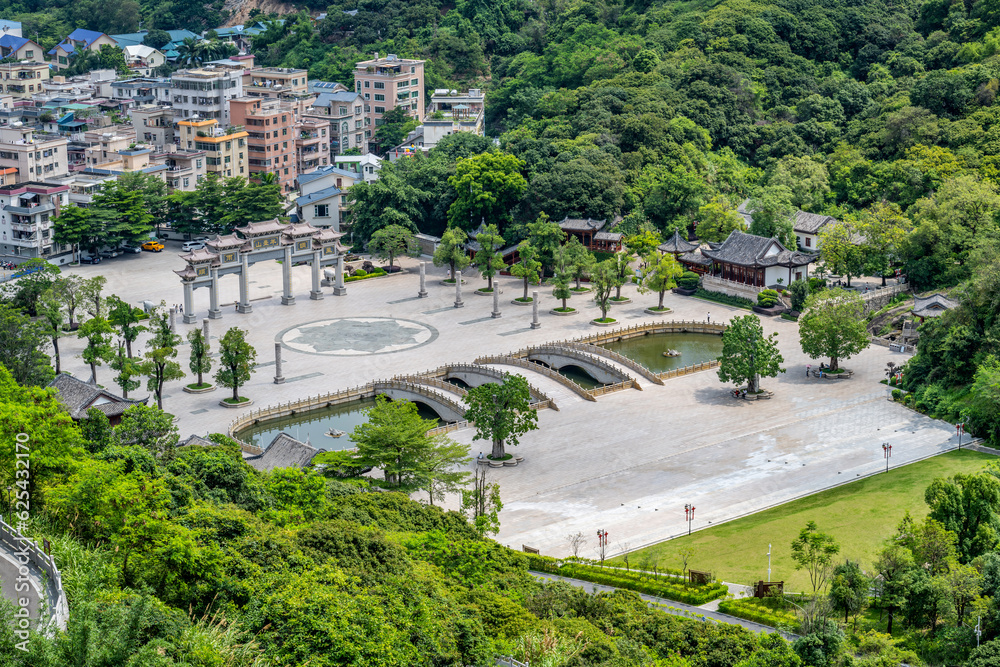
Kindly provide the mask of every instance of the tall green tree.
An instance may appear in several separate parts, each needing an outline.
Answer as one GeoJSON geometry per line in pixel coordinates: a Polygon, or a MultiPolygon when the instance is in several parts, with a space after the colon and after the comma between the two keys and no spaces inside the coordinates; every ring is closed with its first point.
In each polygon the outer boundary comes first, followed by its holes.
{"type": "Polygon", "coordinates": [[[844,624],[848,622],[850,615],[858,616],[863,610],[868,599],[871,580],[864,572],[858,562],[845,559],[845,562],[834,567],[831,574],[830,589],[829,595],[833,610],[844,612],[844,624]]]}
{"type": "Polygon", "coordinates": [[[148,329],[139,323],[144,319],[145,314],[144,309],[132,306],[115,295],[111,295],[108,299],[108,323],[118,329],[118,334],[125,346],[129,359],[133,358],[132,345],[141,333],[148,329]]]}
{"type": "Polygon", "coordinates": [[[581,281],[589,278],[596,264],[596,258],[579,240],[577,236],[572,236],[567,242],[565,246],[569,256],[570,267],[571,275],[575,282],[575,291],[586,291],[581,285],[581,281]]]}
{"type": "Polygon", "coordinates": [[[790,193],[790,202],[793,207],[812,212],[820,211],[831,191],[827,169],[823,163],[810,157],[787,155],[778,161],[768,181],[769,185],[785,187],[790,193]]]}
{"type": "Polygon", "coordinates": [[[172,415],[164,412],[160,408],[138,404],[128,408],[123,414],[121,423],[112,429],[111,446],[127,447],[136,446],[144,448],[158,459],[168,460],[174,457],[179,439],[179,432],[172,415]]]}
{"type": "Polygon", "coordinates": [[[572,265],[570,261],[569,251],[566,246],[561,246],[556,250],[554,262],[553,296],[562,302],[561,309],[567,310],[567,300],[572,296],[572,292],[570,288],[570,280],[572,276],[572,265]]]}
{"type": "Polygon", "coordinates": [[[209,373],[212,367],[212,361],[210,351],[210,344],[202,329],[194,329],[187,334],[187,339],[189,343],[190,356],[189,363],[189,369],[197,376],[197,385],[200,387],[204,384],[203,375],[209,373]]]}
{"type": "Polygon", "coordinates": [[[512,220],[512,211],[526,190],[527,182],[522,173],[525,163],[507,152],[489,152],[467,158],[460,158],[456,166],[455,174],[448,179],[454,189],[456,197],[448,212],[449,226],[475,230],[483,220],[503,232],[512,220]]]}
{"type": "Polygon", "coordinates": [[[92,254],[96,253],[100,243],[102,228],[100,222],[94,216],[90,209],[81,208],[75,205],[69,205],[62,208],[59,215],[52,219],[52,226],[53,242],[60,244],[72,245],[73,260],[78,262],[80,249],[86,247],[92,254]]]}
{"type": "Polygon", "coordinates": [[[850,287],[851,278],[861,274],[864,267],[864,254],[863,249],[859,242],[860,238],[854,226],[844,220],[825,226],[820,233],[820,255],[825,264],[835,273],[847,276],[847,286],[850,287]]]}
{"type": "Polygon", "coordinates": [[[523,240],[517,247],[518,257],[518,261],[511,266],[510,270],[512,275],[523,280],[523,295],[521,300],[526,301],[530,301],[528,294],[529,283],[537,283],[540,278],[539,272],[541,268],[541,264],[537,259],[538,252],[529,241],[523,240]]]}
{"type": "Polygon", "coordinates": [[[780,367],[784,360],[777,347],[777,332],[765,337],[759,318],[755,315],[733,317],[723,335],[723,349],[719,361],[718,376],[722,382],[732,382],[738,385],[746,383],[749,392],[757,393],[760,389],[760,377],[774,377],[785,370],[780,367]]]}
{"type": "Polygon", "coordinates": [[[80,305],[83,297],[82,292],[82,288],[84,279],[80,276],[75,274],[63,274],[56,280],[51,288],[55,296],[66,309],[70,329],[74,328],[76,324],[75,317],[76,310],[80,305]]]}
{"type": "Polygon", "coordinates": [[[882,285],[886,286],[886,277],[890,272],[893,259],[901,257],[901,250],[913,225],[896,204],[883,203],[874,204],[861,212],[856,221],[856,228],[864,240],[865,266],[867,271],[882,278],[882,285]]]}
{"type": "Polygon", "coordinates": [[[505,266],[501,252],[503,245],[503,238],[499,233],[495,225],[487,225],[475,238],[480,247],[475,256],[475,263],[480,273],[488,282],[487,291],[493,291],[493,278],[505,266]]]}
{"type": "Polygon", "coordinates": [[[538,259],[543,264],[543,274],[546,269],[553,270],[556,254],[566,237],[566,232],[562,230],[558,223],[551,221],[546,214],[542,212],[534,222],[528,224],[528,239],[538,251],[539,255],[538,259]]]}
{"type": "Polygon", "coordinates": [[[467,239],[465,231],[460,228],[448,228],[442,235],[439,243],[433,254],[433,262],[435,266],[448,266],[450,270],[450,276],[451,280],[457,280],[457,274],[469,265],[470,261],[465,246],[467,239]]]}
{"type": "Polygon", "coordinates": [[[382,470],[386,486],[405,492],[412,492],[427,483],[427,472],[424,467],[433,447],[433,439],[427,435],[427,431],[437,426],[437,421],[420,418],[415,404],[408,401],[391,401],[381,395],[376,398],[376,404],[368,413],[366,423],[356,426],[351,435],[357,447],[357,456],[364,464],[382,470]]]}
{"type": "Polygon", "coordinates": [[[113,330],[107,320],[102,317],[93,317],[82,324],[78,331],[78,338],[85,340],[85,346],[81,353],[83,360],[91,367],[91,383],[97,383],[97,367],[110,358],[112,353],[111,337],[113,330]]]}
{"type": "Polygon", "coordinates": [[[149,206],[145,192],[140,189],[131,189],[128,184],[113,180],[104,182],[99,192],[94,195],[91,208],[102,227],[102,240],[105,246],[117,247],[123,244],[138,245],[148,239],[153,231],[156,218],[149,206]]]}
{"type": "Polygon", "coordinates": [[[493,443],[490,458],[497,460],[506,458],[506,446],[517,446],[522,436],[531,431],[537,429],[537,412],[530,407],[531,397],[528,383],[521,375],[505,374],[502,383],[485,383],[469,390],[464,399],[468,407],[464,418],[475,423],[476,433],[472,440],[483,440],[493,443]]]}
{"type": "Polygon", "coordinates": [[[803,352],[814,359],[824,356],[828,357],[831,372],[838,372],[840,360],[852,357],[867,348],[870,344],[863,300],[859,294],[846,290],[835,288],[821,291],[809,297],[806,302],[806,309],[799,318],[799,328],[800,342],[803,352]]]}
{"type": "Polygon", "coordinates": [[[446,495],[460,492],[467,483],[470,475],[466,470],[456,469],[469,463],[471,459],[468,446],[454,441],[443,435],[432,438],[426,454],[420,464],[423,489],[428,492],[429,502],[433,507],[435,500],[443,500],[446,495]]]}
{"type": "Polygon", "coordinates": [[[54,375],[48,355],[44,353],[47,337],[45,325],[28,317],[16,307],[0,302],[0,363],[8,370],[15,381],[26,386],[44,386],[50,382],[54,375]]]}
{"type": "Polygon", "coordinates": [[[879,579],[880,588],[878,596],[879,605],[888,613],[887,628],[887,634],[892,634],[892,627],[895,614],[906,602],[912,578],[912,572],[914,565],[912,554],[905,548],[893,542],[888,542],[876,554],[873,564],[873,568],[879,579]]]}
{"type": "Polygon", "coordinates": [[[44,292],[38,303],[39,322],[45,335],[53,347],[55,363],[55,374],[59,374],[61,370],[61,362],[59,348],[59,338],[64,334],[63,329],[66,322],[66,315],[62,301],[54,288],[44,292]]]}
{"type": "Polygon", "coordinates": [[[232,389],[233,393],[231,401],[235,403],[240,401],[239,389],[249,381],[252,374],[255,370],[256,349],[245,340],[246,332],[234,326],[225,332],[219,343],[220,350],[219,367],[215,375],[215,379],[220,385],[232,389]]]}
{"type": "Polygon", "coordinates": [[[795,208],[792,202],[792,192],[787,187],[776,185],[763,188],[759,194],[750,198],[749,209],[753,213],[749,233],[759,236],[777,238],[785,247],[793,249],[797,246],[793,226],[793,218],[795,214],[795,208]]]}
{"type": "Polygon", "coordinates": [[[481,468],[474,471],[473,488],[462,491],[462,497],[461,510],[470,518],[475,529],[481,536],[498,534],[500,526],[499,514],[503,506],[498,483],[494,481],[488,481],[486,470],[481,468]]]}
{"type": "Polygon", "coordinates": [[[166,382],[184,377],[184,373],[179,363],[174,360],[177,355],[177,349],[173,347],[155,347],[147,350],[142,361],[138,366],[139,373],[147,377],[147,389],[155,394],[158,408],[163,410],[163,388],[166,382]]]}
{"type": "Polygon", "coordinates": [[[102,317],[105,311],[105,302],[102,295],[103,289],[107,282],[107,278],[102,275],[97,275],[90,278],[84,279],[78,292],[87,313],[93,318],[98,318],[102,317]]]}
{"type": "Polygon", "coordinates": [[[398,225],[417,232],[417,221],[421,219],[421,206],[425,194],[403,179],[391,164],[383,164],[377,180],[370,183],[362,181],[355,184],[348,191],[346,198],[350,208],[351,237],[357,243],[367,243],[377,230],[390,225],[398,225]]]}
{"type": "Polygon", "coordinates": [[[669,254],[658,254],[653,251],[653,257],[647,262],[647,266],[638,289],[644,292],[653,292],[658,294],[658,301],[657,310],[664,310],[663,300],[665,292],[677,285],[676,280],[683,272],[683,267],[669,254]]]}
{"type": "Polygon", "coordinates": [[[405,227],[399,225],[391,224],[378,230],[372,234],[368,246],[374,255],[380,259],[388,261],[388,271],[392,273],[394,258],[398,255],[412,251],[414,243],[413,233],[405,227]]]}
{"type": "Polygon", "coordinates": [[[698,220],[695,231],[700,241],[723,242],[734,231],[746,231],[746,224],[742,216],[725,200],[721,198],[715,198],[710,202],[700,207],[698,211],[698,220]]]}
{"type": "Polygon", "coordinates": [[[18,271],[25,274],[5,284],[3,289],[3,293],[11,304],[21,309],[32,317],[38,316],[38,303],[42,295],[53,287],[61,272],[58,267],[41,258],[32,258],[18,266],[18,271]]]}
{"type": "Polygon", "coordinates": [[[957,550],[961,563],[968,563],[983,553],[995,549],[1000,539],[1000,479],[987,473],[957,474],[953,477],[935,479],[925,491],[925,501],[930,509],[929,516],[957,536],[957,550]]]}
{"type": "Polygon", "coordinates": [[[631,263],[633,256],[629,249],[624,249],[615,253],[611,260],[614,273],[615,287],[616,293],[615,300],[621,300],[621,288],[627,283],[633,274],[631,263]]]}
{"type": "Polygon", "coordinates": [[[611,299],[611,293],[616,287],[620,287],[617,267],[615,259],[608,259],[596,264],[591,274],[591,289],[594,300],[601,311],[601,319],[606,321],[611,299]]]}
{"type": "Polygon", "coordinates": [[[839,552],[840,548],[835,539],[830,535],[820,532],[817,525],[814,521],[809,521],[791,545],[791,552],[796,570],[805,569],[809,575],[810,582],[814,595],[825,587],[830,571],[833,557],[839,552]]]}
{"type": "Polygon", "coordinates": [[[121,389],[123,398],[129,398],[129,392],[138,388],[142,384],[138,378],[142,373],[139,360],[127,356],[124,346],[120,344],[112,346],[112,353],[108,361],[110,368],[118,373],[114,377],[114,382],[121,389]]]}

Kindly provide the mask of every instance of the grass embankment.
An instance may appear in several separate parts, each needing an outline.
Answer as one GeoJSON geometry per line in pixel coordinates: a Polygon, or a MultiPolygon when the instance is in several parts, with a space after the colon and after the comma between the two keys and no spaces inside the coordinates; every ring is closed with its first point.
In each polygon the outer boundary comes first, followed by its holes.
{"type": "Polygon", "coordinates": [[[890,537],[906,512],[920,521],[928,512],[923,493],[934,478],[977,471],[990,461],[1000,460],[995,456],[967,450],[945,454],[810,496],[730,522],[649,547],[629,555],[633,566],[641,561],[644,551],[656,555],[659,567],[679,567],[682,561],[679,554],[689,548],[692,553],[687,565],[694,569],[711,571],[717,579],[743,584],[766,578],[768,543],[772,545],[772,580],[786,581],[786,590],[805,593],[810,590],[807,572],[794,570],[789,546],[809,520],[816,521],[820,530],[834,536],[841,548],[838,559],[860,560],[866,569],[883,540],[890,537]]]}

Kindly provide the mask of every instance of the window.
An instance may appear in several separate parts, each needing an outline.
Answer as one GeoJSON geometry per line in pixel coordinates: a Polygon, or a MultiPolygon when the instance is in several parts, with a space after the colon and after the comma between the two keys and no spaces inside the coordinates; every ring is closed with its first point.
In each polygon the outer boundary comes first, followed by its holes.
{"type": "Polygon", "coordinates": [[[811,247],[811,237],[806,237],[805,240],[805,247],[811,247]]]}
{"type": "Polygon", "coordinates": [[[412,79],[410,83],[414,86],[418,85],[418,79],[412,79]]]}
{"type": "Polygon", "coordinates": [[[287,136],[287,128],[282,128],[282,134],[283,136],[287,136]]]}
{"type": "Polygon", "coordinates": [[[189,187],[189,178],[185,177],[183,180],[183,185],[185,188],[189,187]]]}
{"type": "Polygon", "coordinates": [[[63,64],[63,65],[67,64],[67,58],[64,56],[59,56],[58,58],[59,64],[63,64]]]}
{"type": "Polygon", "coordinates": [[[362,136],[363,135],[360,134],[356,135],[355,142],[358,146],[359,145],[362,143],[362,136]]]}
{"type": "Polygon", "coordinates": [[[202,166],[202,161],[200,158],[196,160],[196,167],[200,169],[202,166]]]}
{"type": "Polygon", "coordinates": [[[329,205],[325,204],[320,205],[314,205],[314,213],[315,217],[329,217],[329,205]]]}
{"type": "Polygon", "coordinates": [[[379,106],[375,106],[374,109],[375,113],[384,113],[385,111],[385,107],[379,106]]]}
{"type": "Polygon", "coordinates": [[[361,91],[361,82],[359,81],[360,82],[356,82],[356,91],[359,92],[361,91]]]}
{"type": "Polygon", "coordinates": [[[289,170],[288,168],[284,168],[284,175],[289,175],[289,170]]]}
{"type": "Polygon", "coordinates": [[[30,59],[34,57],[33,54],[33,50],[27,50],[25,53],[25,57],[28,59],[30,59]]]}
{"type": "Polygon", "coordinates": [[[369,93],[365,93],[364,95],[364,99],[366,100],[370,100],[370,95],[369,93]]]}
{"type": "Polygon", "coordinates": [[[366,138],[370,138],[371,136],[371,130],[365,130],[365,136],[366,138]]]}
{"type": "Polygon", "coordinates": [[[375,82],[374,87],[376,89],[384,89],[385,85],[384,86],[384,82],[375,82]]]}
{"type": "Polygon", "coordinates": [[[418,98],[419,96],[419,91],[413,91],[411,94],[411,98],[418,98]]]}
{"type": "Polygon", "coordinates": [[[410,72],[413,73],[415,73],[415,66],[411,66],[410,68],[410,72]]]}
{"type": "Polygon", "coordinates": [[[364,81],[364,87],[366,88],[370,88],[370,82],[368,81],[364,81]]]}
{"type": "Polygon", "coordinates": [[[384,94],[375,94],[375,101],[383,101],[386,99],[385,98],[384,94]]]}
{"type": "Polygon", "coordinates": [[[347,112],[347,107],[342,106],[340,107],[339,108],[339,115],[344,116],[342,115],[347,115],[348,111],[347,112]]]}
{"type": "Polygon", "coordinates": [[[362,112],[362,107],[360,106],[356,106],[354,111],[355,115],[360,115],[362,112]]]}

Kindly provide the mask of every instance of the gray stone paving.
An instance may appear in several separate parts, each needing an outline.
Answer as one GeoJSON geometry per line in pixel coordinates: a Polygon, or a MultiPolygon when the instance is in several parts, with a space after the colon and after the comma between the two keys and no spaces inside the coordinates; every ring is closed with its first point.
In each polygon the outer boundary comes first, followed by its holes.
{"type": "MultiPolygon", "coordinates": [[[[686,528],[683,505],[692,502],[698,507],[695,528],[723,521],[883,469],[881,442],[893,443],[892,466],[900,465],[956,447],[954,428],[887,401],[886,387],[879,384],[886,361],[902,362],[906,356],[876,346],[844,364],[856,372],[852,380],[831,381],[804,377],[807,360],[799,348],[795,323],[764,317],[764,332],[777,331],[788,372],[763,384],[776,393],[771,401],[746,402],[733,399],[712,371],[666,381],[662,387],[643,381],[643,391],[627,390],[600,397],[596,403],[584,401],[550,379],[534,374],[529,381],[557,401],[560,410],[540,413],[540,430],[526,436],[516,452],[526,460],[519,466],[489,472],[500,484],[504,505],[499,540],[516,548],[525,543],[553,556],[568,553],[568,535],[581,530],[589,539],[599,527],[610,531],[612,552],[680,535],[686,528]]],[[[270,298],[256,303],[252,314],[240,315],[230,309],[209,324],[211,336],[219,337],[231,326],[245,328],[262,364],[272,361],[273,345],[281,333],[307,324],[344,318],[383,318],[419,323],[435,329],[439,336],[423,345],[386,354],[338,357],[285,349],[282,374],[299,381],[275,386],[270,371],[261,369],[240,393],[253,399],[258,407],[354,386],[370,381],[548,342],[595,333],[589,320],[600,312],[584,295],[571,298],[571,305],[584,311],[571,319],[546,314],[559,303],[548,288],[539,288],[542,329],[530,329],[531,309],[510,307],[488,325],[492,299],[471,299],[471,292],[485,282],[466,272],[466,308],[453,309],[454,287],[439,284],[446,271],[429,267],[427,299],[415,299],[420,282],[415,272],[350,283],[347,295],[315,301],[300,297],[292,307],[270,298]],[[482,318],[474,327],[461,325],[482,318]]],[[[171,270],[183,265],[172,242],[164,253],[123,256],[101,264],[68,269],[85,277],[99,273],[108,277],[107,291],[139,305],[143,300],[180,302],[182,287],[171,270]]],[[[164,407],[178,416],[182,436],[225,431],[234,413],[218,405],[218,397],[173,392],[164,407]]],[[[748,312],[667,293],[664,303],[673,310],[670,319],[704,319],[708,311],[715,322],[748,312]]],[[[663,320],[642,312],[657,299],[627,286],[622,293],[635,301],[612,312],[624,325],[663,320]]],[[[266,285],[280,284],[280,266],[274,262],[251,266],[251,298],[268,295],[266,285]]],[[[86,378],[88,370],[79,357],[81,342],[70,337],[61,342],[64,368],[86,378]]],[[[309,266],[293,267],[293,294],[304,297],[310,288],[309,266]]],[[[179,334],[200,326],[208,305],[207,289],[194,292],[198,323],[178,326],[179,334]]],[[[235,302],[239,290],[236,279],[222,278],[219,302],[235,302]]],[[[470,444],[472,456],[487,448],[467,429],[452,434],[455,439],[470,444]]],[[[111,372],[105,366],[98,371],[99,380],[111,388],[111,372]]],[[[519,280],[501,277],[500,284],[517,292],[519,280]]],[[[416,260],[403,258],[404,266],[416,266],[416,260]]]]}

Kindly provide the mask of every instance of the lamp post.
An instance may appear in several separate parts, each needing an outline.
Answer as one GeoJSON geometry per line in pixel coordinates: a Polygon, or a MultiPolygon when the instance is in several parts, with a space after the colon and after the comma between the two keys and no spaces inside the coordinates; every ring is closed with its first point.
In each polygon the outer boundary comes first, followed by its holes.
{"type": "Polygon", "coordinates": [[[882,444],[882,446],[886,463],[886,473],[889,469],[889,460],[891,456],[892,445],[886,442],[882,444]]]}
{"type": "Polygon", "coordinates": [[[959,440],[958,448],[960,451],[962,444],[962,437],[964,433],[965,427],[965,421],[956,424],[956,428],[959,440]]]}
{"type": "Polygon", "coordinates": [[[603,565],[605,559],[608,536],[608,531],[604,529],[599,529],[597,533],[599,544],[599,551],[600,561],[603,565]]]}
{"type": "Polygon", "coordinates": [[[695,506],[692,504],[685,504],[685,510],[686,520],[688,524],[688,535],[690,535],[692,527],[691,525],[694,519],[695,510],[695,506]]]}
{"type": "Polygon", "coordinates": [[[767,554],[768,558],[767,581],[770,582],[771,580],[771,544],[769,543],[768,551],[767,554]]]}

